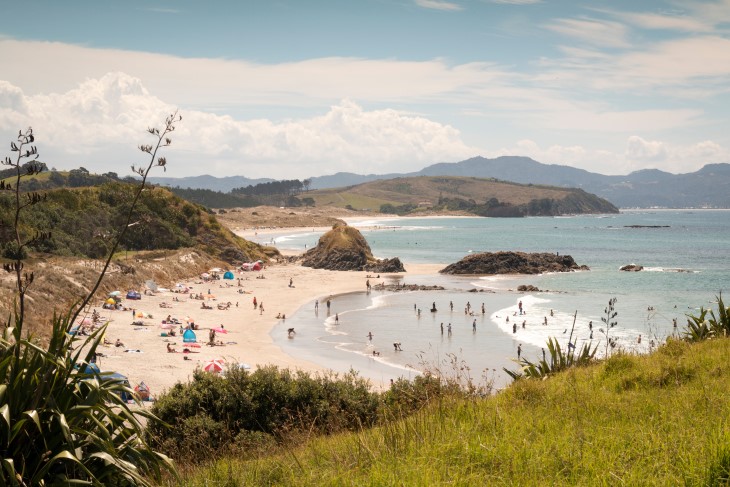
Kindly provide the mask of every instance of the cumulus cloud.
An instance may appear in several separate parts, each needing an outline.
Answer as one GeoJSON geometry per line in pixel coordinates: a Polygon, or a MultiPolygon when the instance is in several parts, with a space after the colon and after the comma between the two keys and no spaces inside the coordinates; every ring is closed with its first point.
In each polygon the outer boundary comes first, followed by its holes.
{"type": "Polygon", "coordinates": [[[580,145],[564,145],[554,144],[543,146],[530,139],[519,140],[512,145],[485,153],[489,157],[496,157],[504,155],[526,156],[543,163],[550,164],[567,165],[606,175],[625,175],[640,169],[655,168],[674,173],[693,172],[710,163],[730,162],[730,149],[710,140],[686,145],[675,145],[660,141],[648,140],[638,136],[629,136],[626,141],[626,149],[622,152],[605,149],[590,149],[580,145]]]}
{"type": "MultiPolygon", "coordinates": [[[[206,173],[220,175],[244,174],[248,176],[281,178],[314,176],[338,170],[362,173],[416,170],[427,164],[447,160],[459,160],[475,155],[477,150],[466,145],[456,129],[419,116],[408,115],[392,109],[366,110],[351,100],[344,100],[314,117],[278,122],[267,120],[237,120],[232,117],[192,110],[183,111],[184,119],[175,133],[169,159],[177,177],[206,173]]],[[[145,141],[145,128],[158,125],[175,108],[149,92],[139,79],[123,73],[110,73],[98,79],[89,79],[76,88],[60,94],[26,96],[17,88],[7,83],[0,84],[0,132],[11,134],[20,127],[33,124],[44,161],[51,166],[68,169],[82,165],[96,172],[114,171],[125,175],[130,164],[140,160],[134,151],[134,146],[145,141]]]]}
{"type": "Polygon", "coordinates": [[[666,160],[667,156],[667,151],[663,143],[658,141],[649,141],[637,136],[629,136],[627,143],[626,155],[629,160],[643,162],[660,162],[666,160]]]}

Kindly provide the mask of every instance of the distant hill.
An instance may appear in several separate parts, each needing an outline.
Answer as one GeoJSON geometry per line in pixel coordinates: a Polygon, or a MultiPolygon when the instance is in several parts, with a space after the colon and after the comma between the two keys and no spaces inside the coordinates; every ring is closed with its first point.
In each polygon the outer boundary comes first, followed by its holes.
{"type": "Polygon", "coordinates": [[[396,214],[416,214],[426,212],[461,212],[484,216],[510,217],[529,216],[547,216],[586,213],[613,213],[619,211],[611,203],[579,189],[515,183],[482,178],[443,176],[421,176],[372,181],[350,187],[309,191],[307,197],[314,199],[316,206],[329,206],[350,207],[354,209],[367,209],[396,214]]]}
{"type": "Polygon", "coordinates": [[[202,176],[185,177],[181,178],[167,177],[149,177],[149,182],[156,185],[171,187],[178,187],[184,189],[205,189],[227,193],[236,188],[247,187],[245,186],[275,181],[275,179],[265,178],[253,179],[240,176],[217,177],[208,175],[200,175],[202,176]]]}
{"type": "MultiPolygon", "coordinates": [[[[527,157],[506,156],[493,159],[478,157],[455,163],[440,163],[429,166],[417,172],[362,175],[342,172],[331,175],[312,177],[309,184],[312,189],[322,189],[352,186],[375,180],[392,179],[398,177],[433,176],[455,176],[489,178],[519,183],[579,188],[608,200],[620,207],[668,207],[673,208],[696,207],[708,207],[730,208],[730,164],[710,164],[693,173],[673,174],[654,169],[637,171],[628,175],[608,176],[568,166],[543,164],[527,157]]],[[[152,178],[155,184],[195,188],[202,188],[226,192],[233,188],[269,181],[264,179],[256,180],[239,177],[216,178],[211,176],[200,176],[192,178],[152,178]]]]}

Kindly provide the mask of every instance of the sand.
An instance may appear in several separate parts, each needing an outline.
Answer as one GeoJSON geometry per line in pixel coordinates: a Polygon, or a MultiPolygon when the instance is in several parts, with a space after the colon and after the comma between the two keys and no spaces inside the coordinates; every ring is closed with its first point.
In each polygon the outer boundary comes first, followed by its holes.
{"type": "MultiPolygon", "coordinates": [[[[366,272],[342,272],[313,269],[292,264],[276,264],[266,268],[261,272],[236,272],[234,280],[217,280],[205,282],[196,277],[181,283],[191,288],[187,295],[166,291],[144,296],[138,301],[124,300],[123,305],[150,313],[154,318],[141,320],[145,326],[133,326],[132,311],[103,310],[100,303],[96,308],[109,323],[105,338],[114,343],[118,337],[125,347],[108,346],[100,347],[101,356],[98,360],[101,371],[117,371],[127,376],[132,386],[144,381],[156,396],[177,383],[190,381],[195,368],[204,366],[214,359],[222,359],[227,364],[248,364],[254,369],[258,366],[272,364],[280,367],[313,372],[324,372],[321,366],[288,356],[275,344],[270,334],[274,326],[281,322],[276,317],[279,313],[291,317],[300,307],[317,299],[323,304],[327,297],[343,293],[365,290],[366,272]],[[180,333],[174,337],[162,337],[161,321],[170,315],[184,323],[190,318],[201,328],[195,332],[200,347],[189,347],[193,353],[182,353],[184,346],[180,333]],[[222,326],[228,333],[217,333],[216,340],[223,342],[223,346],[208,346],[209,330],[222,326]],[[204,301],[190,298],[190,292],[208,294],[215,296],[204,301]],[[252,302],[254,296],[264,307],[264,312],[254,308],[252,302]],[[228,310],[219,310],[217,305],[231,302],[228,310]],[[169,342],[178,353],[168,353],[166,347],[169,342]],[[214,309],[201,309],[202,302],[211,305],[214,309]],[[170,307],[162,308],[161,303],[166,303],[170,307]],[[257,279],[262,274],[266,279],[257,279]],[[291,278],[293,286],[288,286],[291,278]]],[[[408,274],[434,274],[440,266],[429,265],[406,265],[408,274]]]]}

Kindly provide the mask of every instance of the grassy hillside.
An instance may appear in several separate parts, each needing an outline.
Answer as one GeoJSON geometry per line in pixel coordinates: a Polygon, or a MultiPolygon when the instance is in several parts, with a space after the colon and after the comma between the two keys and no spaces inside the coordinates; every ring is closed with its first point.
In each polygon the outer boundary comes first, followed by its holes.
{"type": "Polygon", "coordinates": [[[367,209],[406,214],[422,211],[461,211],[488,216],[548,215],[574,213],[617,212],[616,208],[608,202],[581,190],[513,183],[482,178],[437,176],[439,177],[413,177],[374,181],[351,187],[310,191],[305,194],[314,199],[317,206],[329,205],[342,207],[349,206],[355,209],[367,209]]]}
{"type": "Polygon", "coordinates": [[[726,485],[730,474],[730,359],[730,340],[724,338],[693,344],[672,339],[651,356],[616,354],[608,360],[587,367],[571,369],[542,381],[522,379],[492,398],[466,400],[444,399],[409,418],[355,434],[313,439],[302,448],[282,450],[281,455],[245,462],[230,458],[204,468],[186,470],[182,485],[544,485],[726,485]]]}

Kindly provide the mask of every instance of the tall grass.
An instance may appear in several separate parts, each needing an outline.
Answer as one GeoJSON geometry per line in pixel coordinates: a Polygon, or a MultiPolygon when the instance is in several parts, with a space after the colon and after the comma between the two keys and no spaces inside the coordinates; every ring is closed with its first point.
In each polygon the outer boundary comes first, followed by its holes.
{"type": "Polygon", "coordinates": [[[280,454],[246,462],[228,458],[198,469],[183,471],[183,484],[192,486],[231,485],[687,485],[725,485],[730,471],[730,398],[727,392],[730,369],[730,340],[716,340],[695,344],[671,339],[650,356],[638,356],[617,352],[602,362],[579,368],[572,368],[543,381],[518,381],[498,395],[483,399],[442,398],[407,418],[357,433],[315,439],[302,448],[280,450],[280,454]]]}

